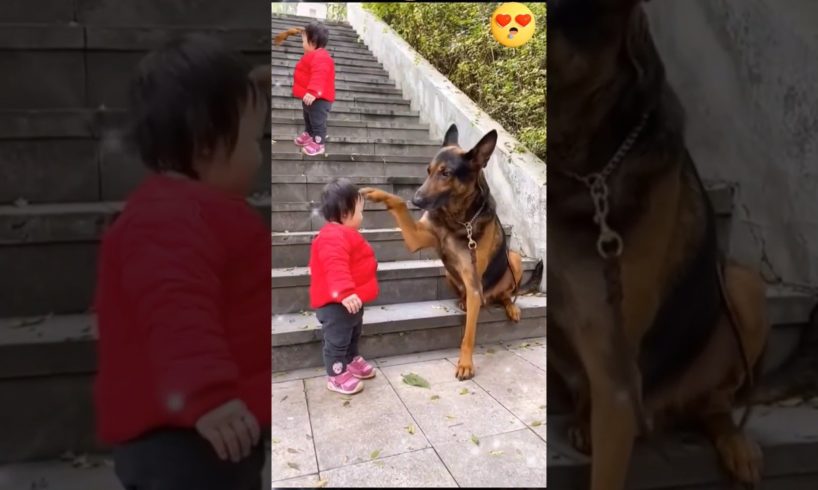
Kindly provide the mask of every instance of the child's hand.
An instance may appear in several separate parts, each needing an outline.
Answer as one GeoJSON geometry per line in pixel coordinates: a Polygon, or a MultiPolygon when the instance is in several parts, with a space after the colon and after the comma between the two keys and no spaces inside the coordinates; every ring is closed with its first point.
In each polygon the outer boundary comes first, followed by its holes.
{"type": "Polygon", "coordinates": [[[302,99],[304,103],[308,106],[310,106],[316,99],[316,97],[309,93],[307,93],[302,99]]]}
{"type": "Polygon", "coordinates": [[[227,460],[229,455],[230,461],[237,462],[250,455],[252,446],[258,443],[260,436],[260,431],[257,420],[241,400],[233,399],[201,416],[195,426],[198,432],[209,441],[217,453],[220,459],[227,460]]]}
{"type": "Polygon", "coordinates": [[[357,294],[353,294],[342,300],[342,304],[347,310],[351,314],[356,314],[361,309],[363,305],[361,300],[357,294]]]}

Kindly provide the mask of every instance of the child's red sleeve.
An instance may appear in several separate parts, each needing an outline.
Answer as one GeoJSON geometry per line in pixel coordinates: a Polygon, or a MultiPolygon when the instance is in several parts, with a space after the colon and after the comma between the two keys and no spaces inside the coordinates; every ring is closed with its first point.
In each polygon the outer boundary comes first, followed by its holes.
{"type": "Polygon", "coordinates": [[[351,251],[349,241],[340,233],[325,234],[317,250],[318,258],[322,265],[326,283],[333,300],[340,302],[347,297],[355,293],[355,284],[350,269],[351,251]]]}
{"type": "Polygon", "coordinates": [[[193,427],[200,416],[227,401],[237,397],[238,370],[227,344],[222,323],[222,286],[219,274],[221,254],[217,240],[200,215],[197,205],[170,209],[165,206],[132,217],[123,245],[122,262],[123,291],[135,307],[138,323],[143,329],[149,350],[147,363],[156,378],[160,397],[167,405],[169,414],[177,416],[179,423],[193,427]]]}
{"type": "Polygon", "coordinates": [[[313,56],[309,81],[307,87],[307,92],[317,97],[322,97],[324,88],[328,85],[331,71],[331,66],[333,62],[329,55],[322,56],[313,56]]]}

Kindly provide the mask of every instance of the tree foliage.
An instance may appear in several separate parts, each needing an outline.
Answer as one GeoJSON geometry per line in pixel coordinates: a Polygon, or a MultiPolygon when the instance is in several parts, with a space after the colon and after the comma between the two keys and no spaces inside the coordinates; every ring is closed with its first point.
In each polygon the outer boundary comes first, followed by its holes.
{"type": "Polygon", "coordinates": [[[538,157],[545,160],[546,136],[546,3],[526,3],[536,19],[536,33],[529,42],[519,48],[505,48],[491,36],[489,19],[499,3],[411,3],[364,3],[364,8],[376,15],[391,27],[409,44],[457,87],[471,98],[480,108],[497,121],[538,157]]]}

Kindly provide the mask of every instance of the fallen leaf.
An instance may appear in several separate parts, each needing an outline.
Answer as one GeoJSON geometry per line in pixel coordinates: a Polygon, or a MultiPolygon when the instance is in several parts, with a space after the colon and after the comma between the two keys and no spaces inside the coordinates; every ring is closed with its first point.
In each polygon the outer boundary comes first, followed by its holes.
{"type": "Polygon", "coordinates": [[[542,422],[538,420],[535,420],[531,422],[531,427],[538,427],[542,425],[542,422]]]}
{"type": "Polygon", "coordinates": [[[297,449],[291,448],[287,448],[287,452],[293,454],[297,454],[299,451],[297,449]]]}
{"type": "Polygon", "coordinates": [[[522,348],[526,348],[530,346],[531,344],[527,342],[526,342],[522,344],[518,347],[522,348]]]}
{"type": "Polygon", "coordinates": [[[427,380],[418,375],[414,373],[410,373],[403,376],[403,381],[404,383],[412,386],[425,388],[429,389],[430,386],[427,380]]]}
{"type": "Polygon", "coordinates": [[[291,469],[300,470],[300,468],[298,464],[290,462],[287,462],[287,466],[291,468],[291,469]]]}
{"type": "Polygon", "coordinates": [[[490,455],[495,456],[499,456],[503,454],[503,451],[501,450],[492,450],[494,451],[490,451],[490,455]]]}
{"type": "Polygon", "coordinates": [[[26,199],[21,197],[21,198],[16,199],[13,204],[17,207],[23,207],[28,205],[29,204],[27,200],[26,199]]]}
{"type": "Polygon", "coordinates": [[[439,395],[433,395],[429,398],[432,400],[438,400],[440,398],[439,395]]]}
{"type": "Polygon", "coordinates": [[[308,329],[309,327],[309,325],[305,325],[300,328],[302,329],[308,329]]]}
{"type": "Polygon", "coordinates": [[[446,417],[447,419],[452,420],[456,419],[456,417],[451,415],[446,415],[446,417]]]}
{"type": "Polygon", "coordinates": [[[342,406],[344,407],[348,407],[350,406],[350,402],[351,401],[347,400],[343,402],[342,406]]]}
{"type": "Polygon", "coordinates": [[[286,395],[279,401],[281,402],[285,401],[288,397],[288,395],[286,395]]]}
{"type": "Polygon", "coordinates": [[[415,433],[415,429],[413,425],[411,424],[405,427],[405,428],[410,435],[414,435],[415,433]]]}
{"type": "Polygon", "coordinates": [[[274,437],[270,439],[273,444],[277,444],[281,442],[281,440],[277,438],[274,437]]]}
{"type": "Polygon", "coordinates": [[[546,405],[540,405],[538,408],[543,410],[546,409],[546,405]]]}
{"type": "Polygon", "coordinates": [[[495,349],[491,348],[490,348],[486,350],[487,354],[494,354],[496,352],[495,349]]]}
{"type": "Polygon", "coordinates": [[[374,450],[370,455],[371,459],[375,459],[378,458],[379,454],[380,454],[380,450],[374,450]]]}
{"type": "Polygon", "coordinates": [[[325,487],[328,483],[328,480],[320,479],[322,480],[318,480],[314,486],[314,488],[321,488],[325,487]]]}
{"type": "Polygon", "coordinates": [[[466,388],[462,388],[459,392],[460,395],[464,395],[469,393],[469,390],[466,388]]]}
{"type": "Polygon", "coordinates": [[[478,438],[473,433],[471,436],[471,443],[472,441],[475,445],[479,446],[480,442],[478,438]]]}

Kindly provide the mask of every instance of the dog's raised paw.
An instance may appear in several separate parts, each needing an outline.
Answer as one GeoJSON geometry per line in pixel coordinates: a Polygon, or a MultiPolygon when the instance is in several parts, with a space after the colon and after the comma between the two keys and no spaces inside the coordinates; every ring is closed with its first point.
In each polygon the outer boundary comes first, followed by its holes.
{"type": "Polygon", "coordinates": [[[760,447],[757,443],[742,432],[721,435],[716,441],[716,448],[726,468],[733,476],[737,480],[745,484],[756,485],[760,482],[763,463],[763,455],[760,447]]]}

